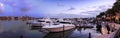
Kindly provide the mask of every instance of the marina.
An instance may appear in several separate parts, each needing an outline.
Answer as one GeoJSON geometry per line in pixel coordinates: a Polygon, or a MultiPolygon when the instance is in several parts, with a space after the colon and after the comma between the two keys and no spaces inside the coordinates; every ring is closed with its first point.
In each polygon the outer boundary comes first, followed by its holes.
{"type": "Polygon", "coordinates": [[[43,33],[42,28],[38,27],[39,28],[35,27],[31,27],[30,25],[27,25],[25,21],[19,21],[21,20],[16,21],[12,20],[13,21],[0,21],[0,25],[2,25],[0,27],[2,27],[0,33],[0,38],[8,38],[6,37],[13,38],[21,38],[19,37],[28,38],[51,38],[49,37],[54,38],[88,38],[89,37],[89,33],[91,33],[91,37],[98,36],[102,35],[100,34],[102,33],[97,32],[94,28],[75,28],[68,30],[60,32],[55,33],[57,32],[53,33],[55,32],[52,33],[50,32],[44,32],[43,33]]]}
{"type": "Polygon", "coordinates": [[[0,38],[120,38],[120,0],[0,0],[0,38]]]}

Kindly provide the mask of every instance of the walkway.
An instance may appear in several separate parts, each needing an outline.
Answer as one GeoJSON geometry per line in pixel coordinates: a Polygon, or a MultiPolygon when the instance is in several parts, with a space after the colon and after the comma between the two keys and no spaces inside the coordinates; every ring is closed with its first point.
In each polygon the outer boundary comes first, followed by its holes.
{"type": "Polygon", "coordinates": [[[107,31],[105,26],[103,24],[102,27],[102,33],[103,35],[95,37],[93,38],[110,38],[114,36],[119,28],[120,28],[120,24],[112,23],[108,23],[108,24],[110,28],[110,30],[116,30],[113,32],[110,31],[112,33],[108,34],[107,33],[108,31],[107,31]]]}

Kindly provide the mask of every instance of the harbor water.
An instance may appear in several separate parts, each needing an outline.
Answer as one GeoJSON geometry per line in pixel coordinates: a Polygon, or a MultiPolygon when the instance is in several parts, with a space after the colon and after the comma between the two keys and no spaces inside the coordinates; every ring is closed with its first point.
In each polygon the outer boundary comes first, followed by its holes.
{"type": "Polygon", "coordinates": [[[18,20],[17,21],[13,20],[9,21],[0,21],[0,38],[89,38],[89,34],[91,34],[91,38],[92,37],[100,36],[101,34],[98,30],[97,32],[95,26],[97,25],[91,24],[91,25],[95,27],[93,28],[81,28],[77,27],[73,29],[61,32],[53,33],[43,32],[41,31],[41,27],[32,27],[28,24],[26,24],[26,21],[22,21],[18,20]]]}

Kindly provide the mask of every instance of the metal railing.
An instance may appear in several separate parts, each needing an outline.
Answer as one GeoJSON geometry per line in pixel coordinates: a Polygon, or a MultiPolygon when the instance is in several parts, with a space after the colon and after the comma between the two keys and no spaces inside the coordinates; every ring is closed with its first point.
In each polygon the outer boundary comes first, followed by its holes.
{"type": "Polygon", "coordinates": [[[119,38],[120,36],[120,27],[119,29],[115,31],[115,33],[109,38],[119,38]]]}

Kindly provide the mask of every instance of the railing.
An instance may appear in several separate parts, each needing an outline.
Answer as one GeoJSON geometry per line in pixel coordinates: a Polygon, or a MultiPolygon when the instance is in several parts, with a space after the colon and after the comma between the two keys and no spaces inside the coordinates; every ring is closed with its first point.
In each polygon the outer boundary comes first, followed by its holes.
{"type": "Polygon", "coordinates": [[[109,38],[119,38],[120,36],[120,27],[119,29],[115,31],[115,33],[109,38]]]}

